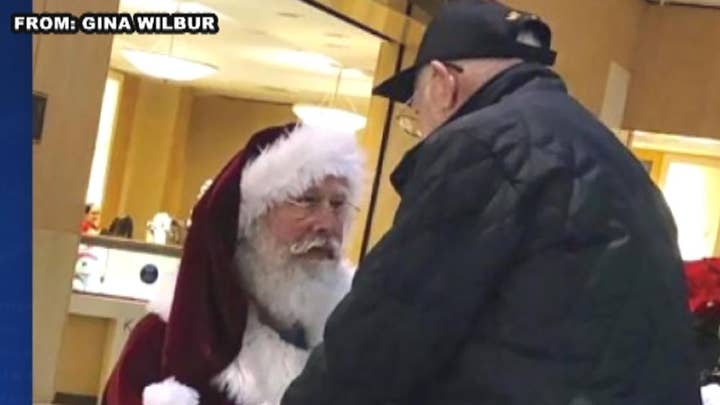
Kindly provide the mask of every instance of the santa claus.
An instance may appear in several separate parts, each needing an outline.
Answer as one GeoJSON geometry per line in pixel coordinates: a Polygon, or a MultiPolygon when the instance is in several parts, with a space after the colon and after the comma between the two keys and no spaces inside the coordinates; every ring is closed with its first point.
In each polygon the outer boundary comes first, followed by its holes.
{"type": "Polygon", "coordinates": [[[217,404],[272,405],[279,403],[285,389],[303,368],[311,348],[320,342],[325,321],[332,310],[349,288],[352,272],[342,261],[341,250],[360,191],[364,162],[354,134],[291,125],[267,129],[254,135],[246,146],[222,170],[196,205],[172,297],[151,303],[152,312],[135,326],[108,382],[103,399],[106,405],[217,404]]]}

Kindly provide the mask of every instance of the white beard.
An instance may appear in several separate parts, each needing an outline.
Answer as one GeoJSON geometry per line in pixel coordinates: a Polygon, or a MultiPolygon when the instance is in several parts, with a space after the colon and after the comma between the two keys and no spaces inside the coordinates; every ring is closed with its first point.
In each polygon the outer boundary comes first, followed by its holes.
{"type": "Polygon", "coordinates": [[[352,274],[342,266],[339,259],[306,259],[291,254],[289,248],[278,243],[274,237],[262,226],[257,226],[250,238],[238,250],[235,260],[246,289],[272,318],[287,329],[299,322],[305,330],[307,343],[312,347],[317,345],[322,339],[323,328],[329,315],[349,289],[352,274]]]}
{"type": "MultiPolygon", "coordinates": [[[[272,318],[287,329],[298,322],[304,327],[307,344],[312,348],[321,342],[324,326],[329,315],[349,289],[352,273],[337,260],[327,260],[301,259],[290,254],[288,249],[282,246],[263,228],[257,226],[255,232],[239,246],[235,260],[245,288],[272,318]]],[[[280,339],[276,332],[258,320],[256,308],[251,306],[249,313],[241,352],[234,362],[214,380],[236,403],[244,405],[275,405],[279,403],[286,388],[301,372],[310,353],[280,339]]]]}

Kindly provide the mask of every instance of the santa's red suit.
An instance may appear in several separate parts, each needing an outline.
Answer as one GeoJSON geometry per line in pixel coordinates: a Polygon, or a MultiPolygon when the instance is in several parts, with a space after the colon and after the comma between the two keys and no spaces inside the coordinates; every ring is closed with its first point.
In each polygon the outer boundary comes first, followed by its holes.
{"type": "MultiPolygon", "coordinates": [[[[363,169],[362,157],[353,133],[289,126],[268,129],[255,134],[246,146],[225,166],[193,210],[192,223],[185,245],[173,296],[153,302],[152,311],[135,326],[109,379],[103,398],[104,405],[218,405],[222,404],[271,405],[278,403],[285,388],[302,369],[312,347],[321,337],[322,324],[332,308],[319,315],[320,322],[304,332],[303,339],[295,339],[267,323],[259,307],[249,302],[247,292],[238,280],[234,259],[238,236],[275,203],[298,195],[328,175],[343,177],[348,180],[351,200],[357,200],[361,188],[363,169]]],[[[349,289],[350,272],[345,282],[337,285],[338,292],[349,289]]]]}

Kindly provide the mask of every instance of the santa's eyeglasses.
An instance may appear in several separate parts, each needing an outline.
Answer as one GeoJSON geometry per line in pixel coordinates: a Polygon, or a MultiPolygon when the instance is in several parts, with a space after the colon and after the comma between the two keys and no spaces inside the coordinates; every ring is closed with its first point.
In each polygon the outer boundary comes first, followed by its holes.
{"type": "Polygon", "coordinates": [[[360,208],[347,201],[347,198],[339,196],[327,197],[323,197],[319,195],[310,194],[288,199],[288,203],[292,206],[302,211],[299,216],[306,217],[318,212],[325,206],[329,207],[333,213],[338,214],[346,213],[351,210],[358,211],[360,208]]]}

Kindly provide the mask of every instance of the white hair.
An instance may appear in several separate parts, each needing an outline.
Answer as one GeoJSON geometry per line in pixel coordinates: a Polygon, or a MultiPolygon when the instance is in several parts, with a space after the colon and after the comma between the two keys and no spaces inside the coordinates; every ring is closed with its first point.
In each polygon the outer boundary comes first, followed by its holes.
{"type": "Polygon", "coordinates": [[[539,48],[542,46],[540,40],[537,35],[535,31],[531,29],[522,29],[519,33],[516,39],[518,43],[533,47],[539,48]]]}
{"type": "Polygon", "coordinates": [[[467,99],[479,89],[499,74],[515,65],[522,63],[522,59],[518,58],[479,58],[475,59],[467,59],[454,62],[465,70],[463,74],[458,76],[458,84],[460,89],[459,96],[462,99],[467,99]]]}

